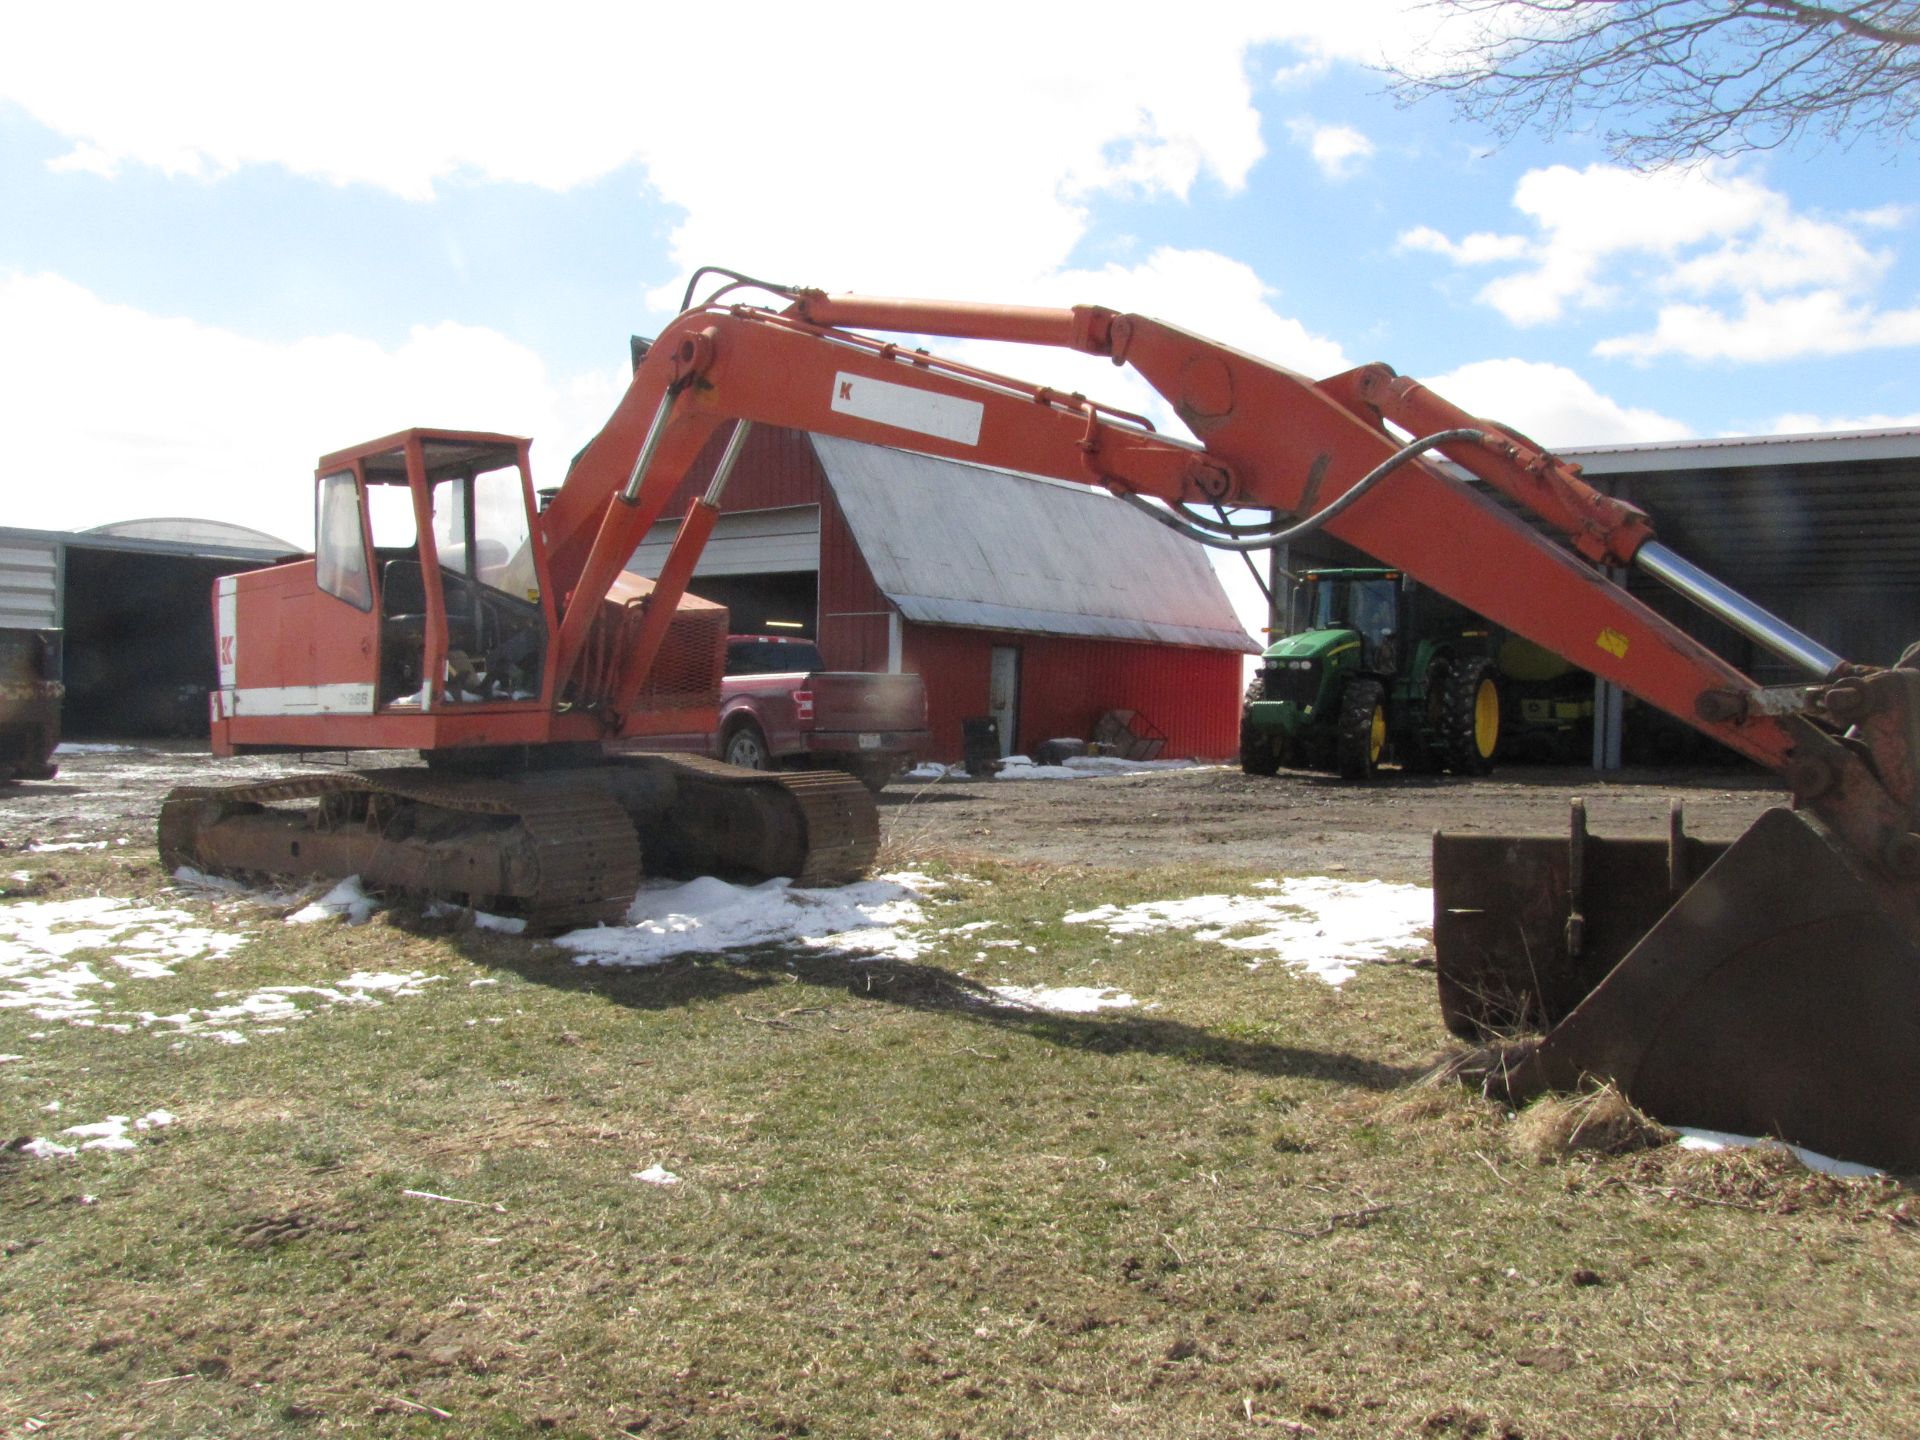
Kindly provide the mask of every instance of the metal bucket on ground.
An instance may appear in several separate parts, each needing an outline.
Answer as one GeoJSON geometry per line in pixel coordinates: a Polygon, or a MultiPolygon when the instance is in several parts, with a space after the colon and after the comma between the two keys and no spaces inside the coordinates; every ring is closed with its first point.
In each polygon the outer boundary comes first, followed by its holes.
{"type": "Polygon", "coordinates": [[[1786,808],[1770,810],[1730,847],[1687,838],[1677,809],[1665,841],[1605,840],[1590,836],[1577,801],[1569,840],[1436,834],[1434,848],[1436,957],[1442,1006],[1450,1030],[1495,1042],[1484,1073],[1487,1092],[1517,1105],[1545,1091],[1610,1080],[1637,1105],[1664,1122],[1769,1136],[1900,1172],[1920,1172],[1920,951],[1877,879],[1855,867],[1818,821],[1786,808]],[[1514,1039],[1522,1029],[1545,1030],[1540,1038],[1514,1039]]]}

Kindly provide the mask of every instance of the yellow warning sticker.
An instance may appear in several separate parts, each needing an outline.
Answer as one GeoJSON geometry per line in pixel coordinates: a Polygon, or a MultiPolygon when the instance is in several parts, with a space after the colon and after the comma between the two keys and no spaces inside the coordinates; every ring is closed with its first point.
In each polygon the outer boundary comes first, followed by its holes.
{"type": "Polygon", "coordinates": [[[1596,640],[1597,647],[1617,658],[1624,659],[1627,654],[1629,646],[1628,637],[1615,629],[1608,627],[1601,631],[1596,640]]]}

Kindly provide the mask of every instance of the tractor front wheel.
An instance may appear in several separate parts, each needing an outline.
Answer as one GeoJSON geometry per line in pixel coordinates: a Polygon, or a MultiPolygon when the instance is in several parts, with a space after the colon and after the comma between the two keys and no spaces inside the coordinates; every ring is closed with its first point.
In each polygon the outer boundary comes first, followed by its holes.
{"type": "Polygon", "coordinates": [[[1459,660],[1448,669],[1443,703],[1445,743],[1449,768],[1459,775],[1483,775],[1492,771],[1501,728],[1500,699],[1492,661],[1484,657],[1459,660]]]}
{"type": "Polygon", "coordinates": [[[1342,695],[1336,746],[1336,768],[1342,779],[1372,780],[1385,749],[1387,730],[1384,687],[1378,680],[1355,678],[1346,685],[1342,695]]]}
{"type": "Polygon", "coordinates": [[[1284,743],[1279,735],[1255,725],[1251,718],[1250,704],[1265,697],[1264,686],[1260,679],[1255,679],[1249,686],[1244,700],[1239,735],[1239,758],[1243,773],[1254,776],[1273,776],[1282,764],[1284,743]]]}

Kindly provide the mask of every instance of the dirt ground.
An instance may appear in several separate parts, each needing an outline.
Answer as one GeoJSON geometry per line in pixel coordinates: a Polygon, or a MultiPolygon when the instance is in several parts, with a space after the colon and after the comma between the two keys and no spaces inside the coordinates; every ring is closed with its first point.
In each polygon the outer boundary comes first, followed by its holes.
{"type": "MultiPolygon", "coordinates": [[[[1061,864],[1124,867],[1186,862],[1424,882],[1433,831],[1564,835],[1572,797],[1585,797],[1592,831],[1603,836],[1663,836],[1671,802],[1683,804],[1689,833],[1708,839],[1735,839],[1763,809],[1784,799],[1777,785],[1762,772],[1738,768],[1630,772],[1604,779],[1584,769],[1515,766],[1478,780],[1387,774],[1370,786],[1352,786],[1323,776],[1286,772],[1270,779],[1244,776],[1236,767],[1209,767],[1067,781],[947,780],[928,784],[894,783],[880,798],[881,821],[894,853],[956,851],[1061,864]]],[[[176,741],[62,753],[58,779],[0,788],[0,845],[96,840],[149,844],[160,800],[174,785],[238,782],[342,764],[342,755],[215,760],[202,748],[176,741]]]]}

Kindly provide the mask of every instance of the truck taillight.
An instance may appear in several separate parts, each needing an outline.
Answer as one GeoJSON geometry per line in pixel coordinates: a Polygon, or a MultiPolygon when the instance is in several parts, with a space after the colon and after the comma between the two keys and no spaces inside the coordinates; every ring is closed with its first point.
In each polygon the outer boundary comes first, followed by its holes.
{"type": "Polygon", "coordinates": [[[794,705],[797,720],[811,722],[814,718],[814,697],[812,692],[807,690],[789,692],[794,705]]]}

